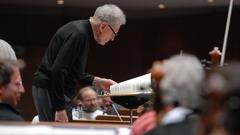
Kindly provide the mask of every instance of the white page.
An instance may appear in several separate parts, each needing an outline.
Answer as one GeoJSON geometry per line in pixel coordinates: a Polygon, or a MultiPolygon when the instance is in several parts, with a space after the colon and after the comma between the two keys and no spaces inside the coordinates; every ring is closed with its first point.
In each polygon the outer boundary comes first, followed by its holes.
{"type": "Polygon", "coordinates": [[[124,94],[139,93],[148,92],[152,92],[151,87],[150,89],[151,81],[151,74],[149,74],[151,73],[147,74],[131,79],[115,84],[111,86],[110,87],[110,94],[124,94]]]}

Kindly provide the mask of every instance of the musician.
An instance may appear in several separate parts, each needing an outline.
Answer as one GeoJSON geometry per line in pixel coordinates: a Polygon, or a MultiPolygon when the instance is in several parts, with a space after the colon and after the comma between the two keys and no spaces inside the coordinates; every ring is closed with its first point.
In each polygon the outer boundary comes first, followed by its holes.
{"type": "Polygon", "coordinates": [[[203,90],[205,103],[202,105],[200,118],[202,127],[201,134],[210,134],[233,135],[238,135],[240,132],[240,125],[239,121],[240,121],[239,115],[240,109],[240,79],[239,81],[240,73],[239,69],[240,67],[240,62],[229,62],[227,66],[223,66],[223,67],[212,70],[208,73],[206,81],[204,92],[203,90]]]}
{"type": "Polygon", "coordinates": [[[16,107],[21,96],[25,91],[25,90],[22,84],[22,81],[19,69],[19,66],[17,62],[13,60],[7,59],[1,59],[0,62],[0,120],[17,121],[22,121],[24,120],[20,114],[16,109],[16,107]]]}
{"type": "Polygon", "coordinates": [[[80,89],[75,98],[75,101],[78,102],[76,107],[74,107],[72,111],[73,119],[74,120],[82,119],[93,120],[99,115],[103,115],[104,112],[101,109],[100,111],[100,106],[98,100],[96,91],[91,87],[87,86],[89,87],[85,87],[81,89],[80,89]]]}
{"type": "Polygon", "coordinates": [[[154,107],[157,114],[157,127],[150,131],[145,134],[148,135],[166,135],[164,134],[173,135],[191,135],[195,134],[195,129],[194,127],[195,119],[191,119],[194,114],[194,109],[198,107],[198,106],[201,101],[201,88],[205,74],[202,66],[199,60],[195,56],[191,55],[184,54],[182,55],[176,55],[165,61],[163,65],[164,76],[162,78],[159,83],[159,89],[154,89],[156,93],[154,107]]]}
{"type": "Polygon", "coordinates": [[[74,88],[76,84],[89,85],[93,85],[103,90],[108,90],[111,85],[116,83],[114,80],[108,79],[98,77],[85,73],[85,70],[90,41],[95,41],[102,46],[105,46],[109,41],[113,41],[117,34],[120,29],[121,25],[125,24],[126,20],[125,16],[123,12],[120,8],[115,5],[111,4],[107,4],[97,8],[93,16],[88,20],[79,20],[71,22],[65,25],[58,29],[58,30],[51,40],[48,48],[34,76],[33,81],[32,92],[35,106],[37,110],[39,117],[40,121],[45,121],[68,122],[72,118],[71,113],[71,102],[70,98],[73,94],[74,88]]]}
{"type": "MultiPolygon", "coordinates": [[[[224,92],[227,93],[224,102],[224,109],[225,115],[223,122],[224,127],[228,133],[228,134],[233,135],[239,135],[240,133],[240,115],[239,117],[240,111],[240,72],[239,67],[240,69],[240,64],[239,60],[238,62],[234,61],[236,62],[230,62],[228,66],[223,67],[222,71],[222,75],[225,77],[226,81],[226,88],[224,92]]],[[[222,116],[223,115],[219,115],[221,120],[222,116]]],[[[222,102],[219,103],[223,106],[222,102]]]]}

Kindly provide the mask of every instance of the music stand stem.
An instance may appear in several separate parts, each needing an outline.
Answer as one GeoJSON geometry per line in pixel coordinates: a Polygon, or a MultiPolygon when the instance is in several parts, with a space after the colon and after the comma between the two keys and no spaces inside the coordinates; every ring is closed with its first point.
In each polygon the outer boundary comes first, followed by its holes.
{"type": "Polygon", "coordinates": [[[130,109],[130,124],[134,123],[133,122],[133,109],[130,109]]]}

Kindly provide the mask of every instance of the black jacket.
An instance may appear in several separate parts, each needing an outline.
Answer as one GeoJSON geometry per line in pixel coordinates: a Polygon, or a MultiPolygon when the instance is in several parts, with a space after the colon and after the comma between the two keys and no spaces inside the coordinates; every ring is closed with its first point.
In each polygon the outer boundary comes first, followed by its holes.
{"type": "Polygon", "coordinates": [[[150,131],[144,134],[145,135],[196,135],[197,127],[198,129],[198,118],[196,116],[192,117],[187,116],[186,119],[180,122],[168,124],[166,125],[158,125],[157,127],[150,131]]]}
{"type": "Polygon", "coordinates": [[[89,20],[77,20],[79,21],[74,21],[67,24],[58,29],[58,30],[53,37],[41,62],[38,68],[36,73],[34,74],[33,85],[39,87],[46,89],[50,91],[53,107],[57,110],[61,110],[65,108],[64,102],[64,95],[71,97],[74,92],[74,88],[76,84],[91,85],[94,78],[92,75],[85,73],[85,70],[87,61],[89,46],[89,42],[94,39],[91,26],[89,20]]]}
{"type": "Polygon", "coordinates": [[[1,103],[0,104],[0,120],[7,121],[24,121],[24,120],[18,111],[10,105],[9,104],[1,103]]]}

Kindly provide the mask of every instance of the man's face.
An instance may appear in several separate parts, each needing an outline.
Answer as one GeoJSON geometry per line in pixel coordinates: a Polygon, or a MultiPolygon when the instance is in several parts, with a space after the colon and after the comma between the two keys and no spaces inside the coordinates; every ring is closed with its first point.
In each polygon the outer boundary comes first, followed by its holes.
{"type": "Polygon", "coordinates": [[[19,99],[20,101],[21,94],[25,92],[25,90],[22,84],[22,81],[21,76],[19,70],[20,69],[15,69],[11,77],[10,83],[6,84],[8,85],[2,86],[0,88],[0,94],[2,102],[5,103],[9,104],[13,106],[17,106],[19,99]]]}
{"type": "Polygon", "coordinates": [[[99,100],[102,107],[108,107],[112,105],[112,102],[110,97],[103,97],[100,99],[99,100]]]}
{"type": "Polygon", "coordinates": [[[120,25],[116,25],[112,26],[104,22],[103,22],[99,25],[99,29],[100,33],[99,36],[98,40],[99,38],[98,42],[99,44],[104,46],[104,45],[110,41],[113,41],[117,35],[118,32],[120,28],[120,25]]]}
{"type": "Polygon", "coordinates": [[[84,91],[82,94],[83,99],[82,103],[82,107],[84,111],[90,113],[96,111],[98,107],[97,96],[95,91],[91,90],[86,90],[88,91],[84,91]]]}

